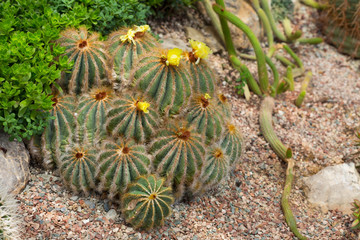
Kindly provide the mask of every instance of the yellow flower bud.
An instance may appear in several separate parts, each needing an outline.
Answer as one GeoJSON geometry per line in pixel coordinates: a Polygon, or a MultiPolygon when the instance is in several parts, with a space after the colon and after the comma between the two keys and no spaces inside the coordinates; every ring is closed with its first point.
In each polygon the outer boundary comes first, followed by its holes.
{"type": "Polygon", "coordinates": [[[142,26],[137,26],[135,30],[137,32],[143,32],[151,30],[150,29],[149,25],[140,25],[142,26]]]}
{"type": "Polygon", "coordinates": [[[149,111],[147,109],[150,105],[150,103],[149,103],[145,101],[146,102],[138,102],[137,105],[137,109],[144,112],[144,113],[148,113],[149,111]]]}
{"type": "Polygon", "coordinates": [[[127,41],[130,42],[134,42],[134,38],[136,33],[137,32],[132,29],[129,29],[126,35],[124,35],[120,36],[120,40],[123,42],[127,41]]]}
{"type": "Polygon", "coordinates": [[[207,93],[205,93],[204,96],[205,99],[211,99],[211,96],[207,93]]]}
{"type": "MultiPolygon", "coordinates": [[[[193,52],[196,58],[201,59],[205,59],[209,57],[207,56],[213,52],[210,49],[205,43],[193,40],[189,40],[190,45],[193,50],[193,52]]],[[[198,63],[199,59],[197,62],[198,63]]]]}
{"type": "Polygon", "coordinates": [[[175,49],[170,49],[167,54],[167,58],[166,65],[168,66],[170,65],[174,66],[178,66],[182,57],[182,50],[178,48],[173,48],[175,49]]]}

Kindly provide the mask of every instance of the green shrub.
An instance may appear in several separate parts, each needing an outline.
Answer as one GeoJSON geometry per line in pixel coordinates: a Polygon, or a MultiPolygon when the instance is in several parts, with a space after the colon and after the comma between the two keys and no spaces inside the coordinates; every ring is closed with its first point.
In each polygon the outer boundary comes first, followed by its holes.
{"type": "Polygon", "coordinates": [[[76,22],[67,22],[58,15],[54,14],[50,8],[46,8],[43,1],[17,0],[19,1],[8,0],[0,3],[0,125],[11,137],[20,140],[23,138],[29,139],[32,135],[41,133],[47,121],[50,117],[48,111],[52,109],[51,92],[51,87],[54,81],[60,77],[61,71],[70,68],[70,64],[67,63],[67,57],[58,57],[64,53],[64,49],[51,42],[59,37],[60,27],[66,27],[70,24],[76,24],[76,22]]]}

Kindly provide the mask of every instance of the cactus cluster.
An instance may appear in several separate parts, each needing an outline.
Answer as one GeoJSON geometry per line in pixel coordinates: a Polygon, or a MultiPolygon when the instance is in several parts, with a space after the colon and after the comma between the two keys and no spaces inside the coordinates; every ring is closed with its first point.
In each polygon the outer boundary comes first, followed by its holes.
{"type": "Polygon", "coordinates": [[[19,229],[20,223],[21,225],[20,219],[17,213],[17,205],[15,199],[12,198],[7,192],[7,188],[4,186],[0,186],[0,239],[3,240],[15,240],[20,239],[20,233],[19,229]]]}
{"type": "Polygon", "coordinates": [[[327,40],[338,48],[340,52],[347,54],[355,58],[360,58],[360,2],[357,0],[327,0],[322,2],[327,6],[322,12],[320,17],[321,21],[321,26],[325,35],[327,36],[327,40]]]}
{"type": "Polygon", "coordinates": [[[108,198],[120,203],[125,220],[137,228],[151,228],[162,224],[171,211],[171,204],[182,199],[185,194],[193,196],[217,185],[226,177],[232,166],[239,161],[242,151],[243,139],[239,130],[232,122],[230,106],[226,97],[217,91],[215,75],[205,60],[212,51],[203,43],[190,39],[191,52],[185,52],[180,49],[160,49],[158,44],[149,32],[149,26],[137,26],[130,28],[122,29],[110,35],[106,42],[101,42],[96,34],[89,35],[85,29],[76,30],[72,29],[64,31],[59,43],[67,48],[70,59],[76,60],[72,72],[63,74],[59,82],[64,89],[64,94],[55,96],[53,109],[50,113],[55,117],[49,123],[43,135],[32,140],[33,152],[41,156],[46,167],[57,167],[66,186],[78,193],[88,194],[93,191],[107,194],[108,198]]]}

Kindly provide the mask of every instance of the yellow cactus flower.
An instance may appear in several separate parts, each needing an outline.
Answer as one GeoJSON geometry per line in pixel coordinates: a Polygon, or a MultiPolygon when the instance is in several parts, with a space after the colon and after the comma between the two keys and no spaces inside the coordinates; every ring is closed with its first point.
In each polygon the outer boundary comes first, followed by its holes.
{"type": "Polygon", "coordinates": [[[205,93],[204,96],[205,99],[211,99],[211,96],[207,93],[205,93]]]}
{"type": "Polygon", "coordinates": [[[142,33],[146,31],[149,31],[150,29],[149,25],[140,25],[142,26],[137,26],[135,30],[135,32],[142,32],[142,33]]]}
{"type": "Polygon", "coordinates": [[[212,53],[211,49],[204,43],[199,41],[197,41],[190,39],[189,42],[194,54],[197,59],[196,63],[197,65],[200,61],[200,59],[204,59],[208,58],[208,55],[212,53]]]}
{"type": "Polygon", "coordinates": [[[170,49],[167,54],[167,58],[166,63],[167,66],[171,65],[174,66],[178,66],[182,57],[183,50],[182,52],[182,50],[178,48],[173,48],[175,49],[170,49]]]}
{"type": "Polygon", "coordinates": [[[124,35],[120,36],[120,40],[123,42],[127,41],[129,42],[133,42],[134,44],[134,38],[136,33],[137,32],[132,29],[129,29],[126,35],[124,35]]]}
{"type": "Polygon", "coordinates": [[[138,102],[137,105],[137,109],[143,111],[144,113],[148,113],[149,111],[147,109],[150,105],[150,103],[149,103],[145,101],[146,102],[138,102]]]}

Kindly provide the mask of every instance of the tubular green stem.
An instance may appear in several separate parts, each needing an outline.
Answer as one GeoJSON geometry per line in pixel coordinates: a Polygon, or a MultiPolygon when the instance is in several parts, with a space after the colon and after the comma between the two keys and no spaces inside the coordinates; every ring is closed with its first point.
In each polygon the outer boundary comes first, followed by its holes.
{"type": "Polygon", "coordinates": [[[261,0],[261,5],[265,12],[268,18],[270,24],[273,31],[273,32],[278,39],[285,42],[287,40],[283,33],[277,28],[276,23],[271,12],[270,6],[268,1],[266,0],[261,0]]]}
{"type": "Polygon", "coordinates": [[[327,5],[323,4],[321,4],[313,0],[300,0],[302,3],[308,6],[318,9],[321,9],[319,10],[327,8],[327,5]]]}
{"type": "Polygon", "coordinates": [[[289,89],[290,91],[294,91],[294,80],[292,70],[292,68],[288,66],[287,69],[286,73],[289,85],[289,89]]]}
{"type": "Polygon", "coordinates": [[[289,52],[289,54],[294,60],[300,68],[301,69],[303,69],[303,64],[299,57],[297,56],[287,44],[284,44],[283,47],[288,54],[289,52]]]}
{"type": "Polygon", "coordinates": [[[266,14],[263,9],[260,8],[260,5],[258,0],[252,0],[253,5],[262,23],[266,33],[269,46],[269,48],[273,47],[274,43],[273,31],[272,31],[270,23],[268,18],[266,14]]]}
{"type": "Polygon", "coordinates": [[[285,34],[287,38],[291,37],[293,29],[292,28],[290,20],[288,18],[284,18],[282,22],[285,34]]]}
{"type": "Polygon", "coordinates": [[[319,37],[315,37],[317,38],[301,38],[297,39],[297,42],[304,44],[318,44],[323,42],[323,39],[319,37]]]}
{"type": "Polygon", "coordinates": [[[276,96],[276,90],[278,86],[279,82],[279,74],[274,63],[272,62],[270,58],[266,56],[266,61],[273,73],[274,80],[272,85],[271,88],[272,89],[271,96],[274,97],[276,96]]]}
{"type": "MultiPolygon", "coordinates": [[[[218,16],[214,11],[212,8],[212,4],[211,4],[210,0],[203,0],[202,2],[204,5],[206,11],[211,20],[212,23],[218,35],[221,39],[223,43],[224,44],[225,44],[225,40],[224,35],[222,31],[221,24],[218,16]]],[[[200,1],[199,3],[201,3],[200,1]]]]}
{"type": "Polygon", "coordinates": [[[302,83],[299,96],[297,98],[295,101],[295,105],[300,108],[303,102],[306,95],[306,91],[309,83],[312,77],[312,73],[310,70],[306,75],[302,83]]]}
{"type": "Polygon", "coordinates": [[[240,60],[235,56],[234,55],[230,55],[230,60],[232,63],[235,69],[236,69],[241,73],[239,74],[244,74],[247,76],[246,79],[247,84],[251,90],[253,92],[259,96],[262,96],[262,93],[256,81],[249,70],[246,66],[247,65],[242,64],[240,60]]]}
{"type": "MultiPolygon", "coordinates": [[[[232,40],[230,30],[227,21],[224,16],[218,15],[220,20],[221,28],[222,26],[222,31],[224,35],[225,41],[225,45],[228,52],[229,56],[233,55],[236,56],[236,50],[235,48],[232,40]]],[[[225,6],[223,0],[216,0],[216,3],[220,5],[223,9],[225,6]]]]}
{"type": "Polygon", "coordinates": [[[275,58],[283,63],[286,67],[289,66],[293,68],[297,67],[294,65],[296,64],[294,64],[289,60],[283,56],[279,54],[277,54],[276,53],[275,58]]]}
{"type": "Polygon", "coordinates": [[[268,96],[263,99],[261,106],[260,113],[260,123],[261,131],[267,141],[275,152],[280,158],[288,163],[286,174],[286,179],[283,193],[281,203],[282,207],[285,217],[286,222],[291,230],[300,240],[304,240],[306,239],[298,230],[296,224],[296,220],[291,210],[288,199],[290,195],[292,182],[294,177],[293,173],[294,161],[289,153],[289,149],[283,145],[281,141],[277,137],[274,131],[272,124],[272,113],[274,106],[274,99],[268,96]]]}
{"type": "Polygon", "coordinates": [[[249,27],[245,24],[237,17],[231,13],[227,11],[222,7],[220,5],[214,4],[213,7],[214,11],[219,14],[219,16],[225,17],[225,18],[239,28],[246,34],[252,45],[254,49],[257,60],[258,72],[259,76],[260,88],[264,94],[267,94],[268,92],[269,85],[266,64],[265,55],[262,49],[259,41],[249,27]]]}

